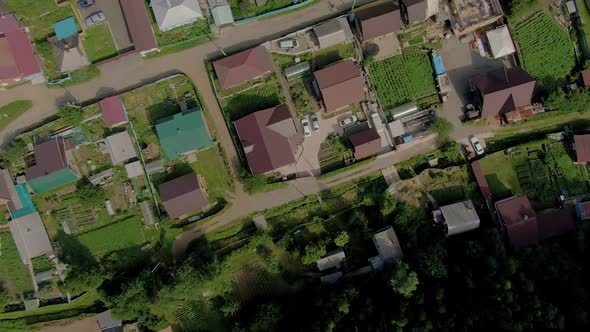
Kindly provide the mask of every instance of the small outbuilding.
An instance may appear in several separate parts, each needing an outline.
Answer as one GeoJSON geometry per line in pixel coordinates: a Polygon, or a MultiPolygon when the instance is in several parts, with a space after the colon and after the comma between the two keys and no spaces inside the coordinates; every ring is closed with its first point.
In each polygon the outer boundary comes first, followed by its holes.
{"type": "Polygon", "coordinates": [[[159,159],[154,161],[150,162],[145,165],[145,170],[149,176],[150,175],[160,173],[165,171],[165,168],[164,163],[162,159],[159,159]]]}
{"type": "Polygon", "coordinates": [[[489,45],[494,59],[500,58],[514,53],[516,52],[514,44],[509,30],[507,25],[503,25],[495,29],[487,31],[486,33],[489,45]]]}
{"type": "Polygon", "coordinates": [[[468,200],[440,207],[440,209],[433,212],[435,223],[447,225],[447,235],[451,236],[476,229],[480,226],[480,220],[478,215],[471,200],[468,200]]]}
{"type": "Polygon", "coordinates": [[[574,143],[573,147],[576,155],[576,159],[575,163],[580,164],[586,164],[590,163],[590,134],[586,134],[584,135],[574,135],[574,143]]]}
{"type": "Polygon", "coordinates": [[[107,137],[105,140],[113,164],[115,165],[122,164],[128,160],[135,158],[137,154],[132,142],[129,133],[126,131],[124,131],[107,137]]]}
{"type": "Polygon", "coordinates": [[[8,223],[9,228],[12,235],[19,254],[24,264],[29,264],[31,259],[45,255],[53,255],[53,249],[49,237],[42,220],[38,212],[30,214],[14,219],[8,223]]]}
{"type": "Polygon", "coordinates": [[[313,27],[314,34],[316,35],[320,49],[323,49],[340,44],[345,43],[351,42],[353,38],[352,32],[346,18],[344,16],[339,18],[333,19],[321,24],[317,25],[313,27]]]}
{"type": "Polygon", "coordinates": [[[8,208],[11,212],[22,208],[23,206],[20,198],[17,192],[13,179],[8,170],[0,169],[0,210],[3,206],[8,208]]]}
{"type": "Polygon", "coordinates": [[[373,234],[373,241],[376,248],[378,252],[378,256],[382,262],[392,263],[390,262],[400,263],[403,257],[403,252],[400,244],[396,234],[393,227],[389,226],[373,234]]]}
{"type": "Polygon", "coordinates": [[[284,72],[285,76],[288,81],[305,76],[311,72],[311,67],[309,63],[310,62],[305,61],[297,64],[293,66],[286,68],[284,72]]]}
{"type": "Polygon", "coordinates": [[[399,32],[401,29],[403,23],[402,21],[399,7],[392,2],[394,1],[382,1],[380,2],[372,3],[361,9],[355,13],[359,22],[360,31],[359,31],[363,41],[369,40],[383,36],[399,32]]]}
{"type": "Polygon", "coordinates": [[[586,220],[590,219],[590,201],[585,201],[587,202],[577,202],[576,205],[576,213],[577,217],[581,220],[586,220]]]}
{"type": "Polygon", "coordinates": [[[96,315],[96,318],[98,326],[102,332],[123,332],[124,330],[122,320],[115,319],[112,315],[112,310],[108,310],[103,312],[96,315]]]}
{"type": "Polygon", "coordinates": [[[194,173],[190,173],[185,175],[163,183],[159,185],[159,191],[163,206],[170,217],[171,218],[180,218],[190,213],[206,207],[208,202],[205,196],[205,192],[198,179],[197,175],[194,173]]]}
{"type": "Polygon", "coordinates": [[[106,180],[110,179],[114,176],[114,172],[112,168],[106,170],[93,175],[88,177],[89,182],[93,185],[96,186],[104,184],[106,180]]]}
{"type": "Polygon", "coordinates": [[[140,209],[142,213],[143,219],[144,224],[145,224],[149,226],[154,224],[156,219],[154,213],[151,202],[149,200],[147,201],[143,201],[139,203],[140,209]]]}
{"type": "Polygon", "coordinates": [[[123,124],[128,123],[127,113],[125,109],[124,105],[118,96],[111,96],[100,101],[99,103],[101,110],[103,119],[108,127],[111,128],[122,125],[123,124]]]}
{"type": "Polygon", "coordinates": [[[232,11],[230,6],[227,0],[209,0],[209,5],[214,22],[215,26],[219,27],[222,26],[234,23],[234,19],[232,11]]]}
{"type": "Polygon", "coordinates": [[[539,231],[537,221],[537,215],[530,202],[526,196],[514,196],[495,203],[496,212],[499,220],[507,235],[510,243],[514,249],[519,249],[534,244],[538,243],[539,235],[539,231]]]}
{"type": "Polygon", "coordinates": [[[132,179],[140,176],[144,175],[144,172],[143,167],[140,161],[139,160],[129,163],[125,164],[125,168],[128,178],[132,179]]]}

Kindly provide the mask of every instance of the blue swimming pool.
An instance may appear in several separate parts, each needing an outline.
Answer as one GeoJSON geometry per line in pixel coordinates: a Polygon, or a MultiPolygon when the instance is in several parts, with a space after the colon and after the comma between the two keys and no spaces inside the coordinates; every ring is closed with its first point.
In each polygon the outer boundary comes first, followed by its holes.
{"type": "Polygon", "coordinates": [[[22,204],[22,208],[12,212],[13,218],[19,218],[36,212],[36,209],[27,188],[25,184],[17,184],[15,187],[22,204]]]}

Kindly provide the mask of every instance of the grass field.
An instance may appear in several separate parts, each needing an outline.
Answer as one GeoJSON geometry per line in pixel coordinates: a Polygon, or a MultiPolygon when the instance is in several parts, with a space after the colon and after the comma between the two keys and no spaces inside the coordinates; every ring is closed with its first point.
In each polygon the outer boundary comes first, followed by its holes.
{"type": "Polygon", "coordinates": [[[354,56],[354,45],[350,43],[348,44],[340,44],[327,48],[313,52],[308,52],[296,55],[297,56],[276,53],[272,53],[272,57],[281,70],[283,70],[288,67],[295,65],[295,58],[299,58],[300,60],[309,62],[312,67],[312,71],[318,69],[337,61],[350,58],[354,56]]]}
{"type": "Polygon", "coordinates": [[[201,38],[210,34],[210,29],[209,25],[206,20],[200,19],[195,22],[178,27],[168,31],[162,31],[158,28],[157,24],[154,24],[154,31],[158,44],[160,47],[172,45],[192,40],[197,40],[201,38]]]}
{"type": "Polygon", "coordinates": [[[218,147],[215,144],[213,147],[197,153],[197,161],[191,164],[196,173],[204,177],[205,179],[210,201],[214,201],[223,198],[227,191],[231,190],[232,184],[232,180],[229,175],[218,147]]]}
{"type": "Polygon", "coordinates": [[[538,12],[533,15],[522,22],[518,23],[513,30],[515,39],[519,45],[521,52],[520,57],[521,63],[526,71],[534,78],[541,81],[542,83],[551,85],[565,78],[575,66],[575,57],[573,44],[567,32],[561,29],[553,19],[546,12],[538,12]]]}
{"type": "Polygon", "coordinates": [[[143,229],[142,222],[137,218],[130,218],[78,236],[80,243],[87,247],[94,256],[101,255],[112,252],[141,245],[145,242],[145,237],[143,233],[143,229]]]}
{"type": "Polygon", "coordinates": [[[74,14],[70,6],[58,7],[54,0],[4,0],[8,12],[15,12],[18,17],[22,20],[29,29],[31,38],[34,41],[45,39],[50,34],[54,32],[52,24],[58,21],[74,15],[74,14]]]}
{"type": "Polygon", "coordinates": [[[86,35],[83,40],[84,49],[91,63],[95,63],[117,55],[117,51],[109,26],[105,22],[97,25],[87,28],[86,35]]]}
{"type": "Polygon", "coordinates": [[[386,110],[390,109],[401,104],[415,100],[419,97],[435,93],[435,84],[433,76],[433,70],[427,53],[416,51],[410,51],[397,56],[391,57],[380,61],[369,63],[367,67],[370,77],[376,91],[381,106],[386,110]]]}
{"type": "MultiPolygon", "coordinates": [[[[4,313],[0,313],[0,320],[9,319],[19,319],[54,314],[65,313],[63,318],[78,316],[84,312],[76,311],[92,307],[100,298],[100,297],[97,291],[91,291],[80,296],[68,304],[61,304],[44,306],[34,310],[26,311],[23,310],[19,311],[4,313]]],[[[48,320],[52,320],[57,319],[54,317],[48,320]]],[[[44,321],[42,320],[32,320],[35,321],[44,321]]]]}
{"type": "Polygon", "coordinates": [[[224,111],[229,121],[232,122],[241,118],[251,113],[278,105],[283,102],[284,102],[285,98],[282,94],[281,88],[277,78],[273,76],[272,78],[263,83],[258,86],[225,98],[220,101],[224,111]]]}
{"type": "Polygon", "coordinates": [[[6,105],[0,107],[0,131],[4,129],[10,123],[23,113],[32,107],[32,100],[19,100],[10,103],[6,105]]]}
{"type": "Polygon", "coordinates": [[[265,5],[261,6],[257,6],[255,3],[248,0],[231,0],[230,2],[231,10],[233,14],[235,20],[238,20],[259,15],[274,10],[286,7],[292,5],[292,0],[270,0],[266,1],[265,5]]]}
{"type": "Polygon", "coordinates": [[[33,289],[32,282],[27,269],[23,263],[19,255],[13,239],[10,232],[5,232],[0,234],[0,280],[3,286],[8,292],[10,297],[15,298],[25,292],[31,291],[33,289]]]}

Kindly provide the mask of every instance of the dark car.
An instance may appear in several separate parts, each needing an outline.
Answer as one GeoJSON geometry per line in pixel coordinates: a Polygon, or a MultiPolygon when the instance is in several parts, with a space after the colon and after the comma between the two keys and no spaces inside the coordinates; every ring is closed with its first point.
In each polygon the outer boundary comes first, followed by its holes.
{"type": "Polygon", "coordinates": [[[79,0],[78,2],[78,6],[81,8],[86,8],[94,5],[95,4],[95,0],[79,0]]]}

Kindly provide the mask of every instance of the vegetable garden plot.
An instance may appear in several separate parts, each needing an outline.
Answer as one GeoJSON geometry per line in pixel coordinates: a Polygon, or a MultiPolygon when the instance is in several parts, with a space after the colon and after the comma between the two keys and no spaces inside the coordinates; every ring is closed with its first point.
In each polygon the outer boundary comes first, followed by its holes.
{"type": "Polygon", "coordinates": [[[561,29],[549,15],[543,12],[538,12],[524,21],[516,25],[514,32],[514,37],[518,44],[521,52],[520,57],[521,62],[525,70],[534,78],[546,83],[550,83],[563,78],[571,72],[575,65],[575,57],[573,45],[567,32],[561,29]]]}
{"type": "Polygon", "coordinates": [[[435,87],[433,70],[427,53],[419,51],[411,51],[381,61],[370,63],[367,68],[379,100],[383,109],[390,109],[401,104],[414,100],[420,97],[435,93],[435,87]]]}

